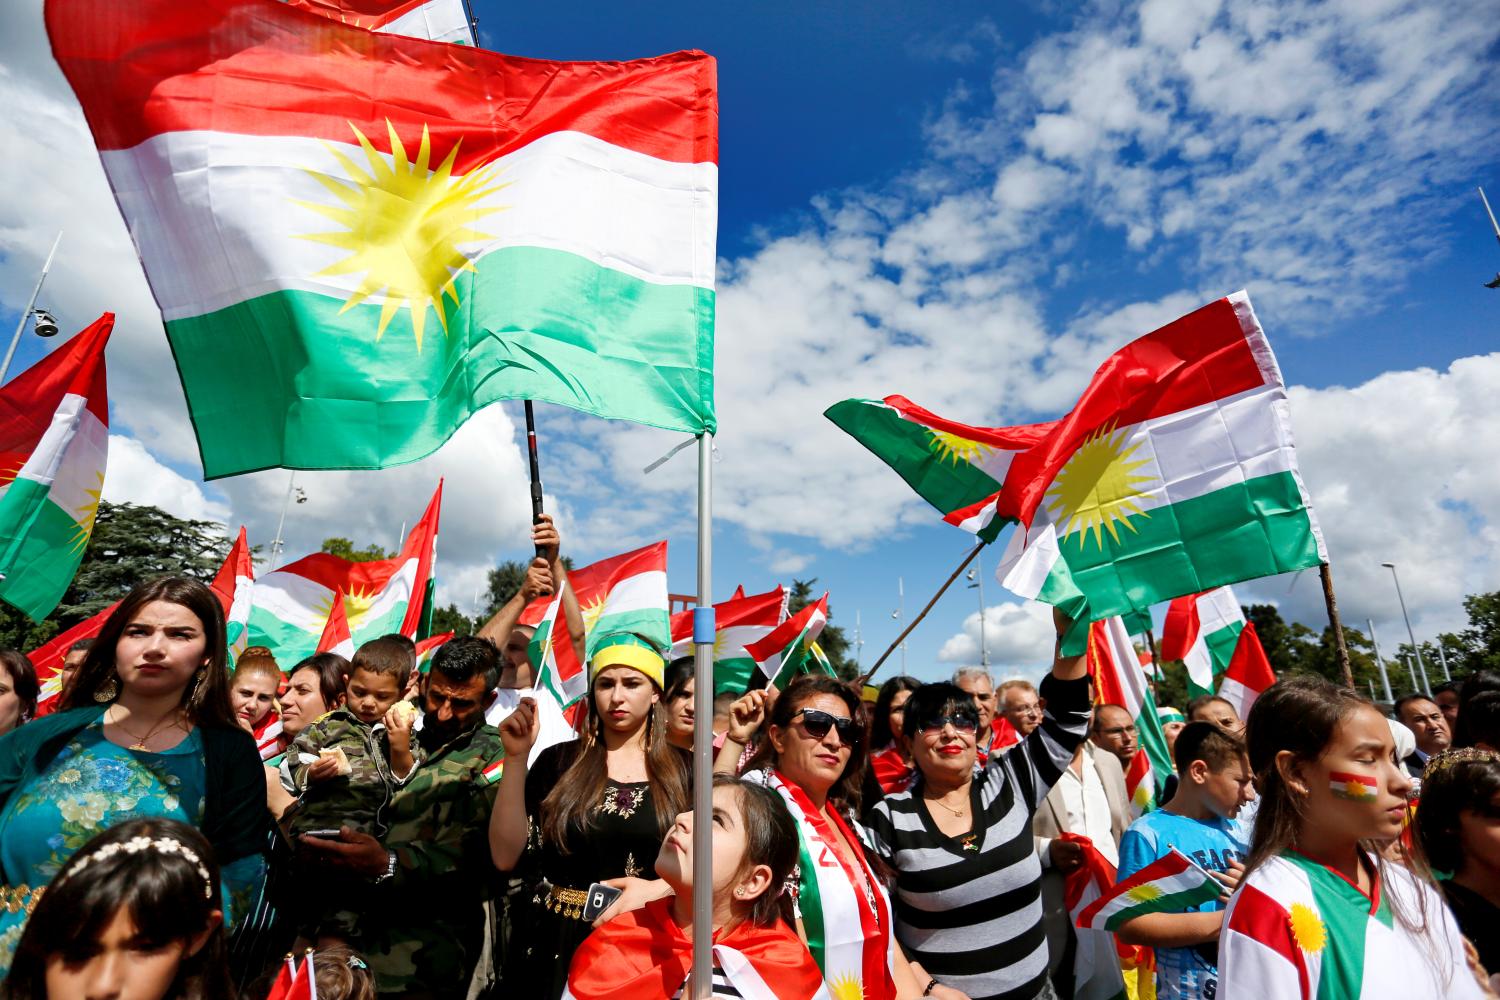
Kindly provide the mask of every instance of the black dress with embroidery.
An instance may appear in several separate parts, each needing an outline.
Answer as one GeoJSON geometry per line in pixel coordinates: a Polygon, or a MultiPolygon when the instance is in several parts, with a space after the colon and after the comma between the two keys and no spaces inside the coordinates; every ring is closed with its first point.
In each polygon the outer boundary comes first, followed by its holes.
{"type": "Polygon", "coordinates": [[[512,920],[512,934],[501,973],[505,996],[556,1000],[563,992],[572,955],[592,929],[573,909],[549,899],[547,886],[583,892],[592,883],[625,876],[655,878],[654,865],[662,839],[648,783],[619,783],[610,779],[587,827],[575,824],[567,830],[566,852],[540,835],[541,802],[570,766],[579,744],[573,741],[543,750],[527,774],[526,798],[529,827],[526,866],[535,887],[523,900],[512,920]]]}

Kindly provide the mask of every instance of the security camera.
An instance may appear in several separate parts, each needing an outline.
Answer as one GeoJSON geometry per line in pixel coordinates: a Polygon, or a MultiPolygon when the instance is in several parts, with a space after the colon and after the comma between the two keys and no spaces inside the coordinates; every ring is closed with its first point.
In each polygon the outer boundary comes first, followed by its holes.
{"type": "Polygon", "coordinates": [[[56,319],[47,311],[42,309],[34,310],[35,325],[34,330],[36,335],[43,338],[48,338],[58,335],[59,329],[56,319]]]}

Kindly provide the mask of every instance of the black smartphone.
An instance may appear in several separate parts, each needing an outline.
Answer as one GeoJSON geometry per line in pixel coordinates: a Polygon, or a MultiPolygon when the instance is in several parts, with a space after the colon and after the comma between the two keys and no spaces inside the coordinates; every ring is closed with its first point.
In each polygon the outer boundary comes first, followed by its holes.
{"type": "Polygon", "coordinates": [[[582,918],[586,921],[593,921],[622,894],[622,890],[617,888],[598,883],[592,883],[587,890],[587,899],[582,912],[582,918]]]}

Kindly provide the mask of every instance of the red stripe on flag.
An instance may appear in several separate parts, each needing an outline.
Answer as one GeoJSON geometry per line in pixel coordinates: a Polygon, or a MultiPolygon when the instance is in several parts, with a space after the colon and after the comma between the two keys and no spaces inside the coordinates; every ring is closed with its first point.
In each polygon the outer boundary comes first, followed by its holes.
{"type": "Polygon", "coordinates": [[[1002,450],[1017,451],[1031,447],[1041,441],[1056,425],[1056,421],[1024,425],[997,427],[981,427],[963,424],[940,416],[917,405],[902,395],[892,395],[884,398],[884,402],[908,418],[927,426],[970,440],[992,445],[1002,450]]]}
{"type": "MultiPolygon", "coordinates": [[[[36,671],[39,685],[43,686],[60,670],[69,648],[75,642],[96,637],[109,617],[121,603],[117,601],[90,618],[78,623],[40,647],[26,654],[36,671]]],[[[44,696],[39,702],[37,716],[45,715],[55,709],[58,691],[44,696]]]]}
{"type": "Polygon", "coordinates": [[[1236,932],[1265,946],[1297,968],[1301,997],[1309,996],[1309,976],[1301,949],[1294,939],[1288,912],[1270,896],[1252,884],[1243,884],[1239,887],[1227,918],[1225,932],[1236,932]]]}
{"type": "Polygon", "coordinates": [[[1120,427],[1193,408],[1266,385],[1267,380],[1233,305],[1225,298],[1209,304],[1127,345],[1101,364],[1078,403],[1037,446],[1017,455],[1010,468],[998,504],[999,513],[1030,525],[1045,492],[1065,464],[1088,437],[1105,427],[1120,427]]]}
{"type": "Polygon", "coordinates": [[[627,62],[555,62],[523,58],[346,26],[272,0],[46,0],[45,17],[53,52],[81,101],[99,150],[128,149],[161,132],[198,130],[265,136],[300,136],[350,143],[354,124],[378,150],[389,153],[388,120],[409,149],[415,149],[425,125],[431,130],[436,162],[461,141],[454,172],[461,173],[555,132],[576,131],[658,159],[684,163],[717,162],[717,88],[715,60],[701,52],[682,52],[627,62]]]}
{"type": "MultiPolygon", "coordinates": [[[[587,607],[606,596],[617,580],[645,572],[659,570],[665,573],[667,562],[667,542],[663,540],[644,547],[604,559],[578,569],[568,571],[567,578],[580,607],[587,607]]],[[[542,597],[534,600],[523,609],[517,623],[534,627],[544,620],[552,604],[553,597],[542,597]]]]}
{"type": "Polygon", "coordinates": [[[1246,718],[1256,697],[1276,682],[1276,677],[1260,642],[1253,623],[1247,620],[1238,638],[1235,650],[1225,673],[1225,678],[1237,681],[1245,688],[1247,693],[1244,703],[1235,706],[1241,718],[1246,718]]]}
{"type": "Polygon", "coordinates": [[[1173,848],[1168,854],[1114,885],[1111,890],[1089,905],[1079,916],[1077,922],[1079,926],[1088,926],[1103,907],[1113,900],[1126,894],[1139,885],[1178,875],[1192,867],[1191,863],[1173,848]]]}
{"type": "Polygon", "coordinates": [[[316,14],[334,21],[357,26],[369,30],[375,30],[424,5],[429,0],[285,0],[288,6],[316,14]]]}
{"type": "Polygon", "coordinates": [[[0,484],[11,481],[42,439],[65,395],[71,393],[86,397],[86,407],[104,426],[108,426],[106,375],[104,351],[113,327],[114,313],[105,313],[92,324],[6,384],[0,395],[0,484]]]}
{"type": "Polygon", "coordinates": [[[398,558],[398,565],[416,556],[417,562],[416,572],[400,631],[406,637],[414,640],[422,623],[425,607],[427,585],[432,576],[436,541],[438,535],[443,485],[442,477],[421,519],[411,532],[398,558]]]}
{"type": "Polygon", "coordinates": [[[1197,602],[1201,594],[1192,594],[1176,598],[1171,601],[1163,623],[1162,637],[1159,648],[1163,661],[1182,661],[1198,637],[1200,626],[1197,602]]]}

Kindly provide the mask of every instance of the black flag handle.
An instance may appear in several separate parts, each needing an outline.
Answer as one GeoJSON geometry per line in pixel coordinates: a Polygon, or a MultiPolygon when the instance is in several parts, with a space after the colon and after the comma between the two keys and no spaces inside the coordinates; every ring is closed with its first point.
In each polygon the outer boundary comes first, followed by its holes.
{"type": "MultiPolygon", "coordinates": [[[[526,399],[524,405],[530,480],[530,491],[532,506],[533,523],[538,523],[543,513],[543,492],[540,477],[533,401],[526,399]]],[[[541,547],[537,547],[536,552],[538,556],[542,555],[541,547]]]]}

